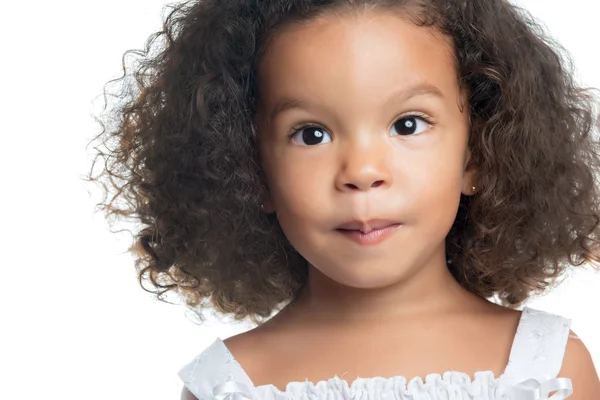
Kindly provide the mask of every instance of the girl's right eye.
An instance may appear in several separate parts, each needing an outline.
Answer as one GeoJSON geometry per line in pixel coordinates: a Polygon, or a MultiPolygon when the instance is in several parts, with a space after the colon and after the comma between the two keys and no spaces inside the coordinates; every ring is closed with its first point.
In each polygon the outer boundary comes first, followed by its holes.
{"type": "Polygon", "coordinates": [[[331,142],[331,135],[324,130],[322,127],[306,125],[295,128],[291,136],[292,140],[301,145],[306,146],[312,146],[321,144],[331,142]]]}

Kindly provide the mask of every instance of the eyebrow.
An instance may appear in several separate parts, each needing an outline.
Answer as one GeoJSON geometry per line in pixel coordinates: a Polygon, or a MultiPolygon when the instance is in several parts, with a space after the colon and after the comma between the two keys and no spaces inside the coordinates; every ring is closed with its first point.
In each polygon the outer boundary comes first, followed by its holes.
{"type": "MultiPolygon", "coordinates": [[[[436,97],[443,100],[444,96],[440,89],[433,85],[425,83],[421,83],[411,87],[393,92],[386,104],[386,105],[393,100],[400,100],[405,101],[413,97],[426,95],[436,97]]],[[[279,114],[294,108],[305,109],[310,109],[310,103],[304,100],[288,98],[284,98],[277,103],[270,114],[270,119],[271,121],[279,114]]]]}

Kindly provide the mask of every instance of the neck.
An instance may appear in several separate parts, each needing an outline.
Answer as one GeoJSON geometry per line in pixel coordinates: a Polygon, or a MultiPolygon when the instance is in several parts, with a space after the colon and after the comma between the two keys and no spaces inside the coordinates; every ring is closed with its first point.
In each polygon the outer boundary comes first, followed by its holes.
{"type": "Polygon", "coordinates": [[[370,288],[362,288],[348,287],[333,280],[313,266],[309,266],[309,274],[307,284],[294,302],[290,306],[290,311],[305,321],[350,325],[354,323],[363,324],[367,321],[401,322],[405,318],[418,315],[422,316],[471,310],[485,305],[490,306],[488,301],[467,291],[454,278],[446,266],[444,251],[441,257],[436,257],[400,279],[384,287],[370,288]]]}

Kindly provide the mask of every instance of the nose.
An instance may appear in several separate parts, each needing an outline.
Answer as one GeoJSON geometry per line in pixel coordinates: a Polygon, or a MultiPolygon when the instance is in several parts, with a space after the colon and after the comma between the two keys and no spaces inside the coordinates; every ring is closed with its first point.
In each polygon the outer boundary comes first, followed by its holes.
{"type": "Polygon", "coordinates": [[[347,147],[343,150],[340,169],[336,177],[336,186],[339,191],[367,191],[376,188],[382,188],[391,185],[392,181],[392,175],[389,165],[387,151],[381,146],[374,144],[358,144],[347,147]]]}

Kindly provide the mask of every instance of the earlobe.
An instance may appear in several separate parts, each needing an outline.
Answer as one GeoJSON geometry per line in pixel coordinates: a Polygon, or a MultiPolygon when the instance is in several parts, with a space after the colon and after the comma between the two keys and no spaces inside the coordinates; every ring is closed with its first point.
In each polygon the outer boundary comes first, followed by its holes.
{"type": "Polygon", "coordinates": [[[468,178],[464,180],[462,190],[461,189],[462,194],[468,196],[472,196],[476,194],[479,190],[479,189],[476,184],[473,184],[474,180],[468,178]]]}
{"type": "Polygon", "coordinates": [[[480,188],[478,187],[477,182],[478,168],[472,163],[471,156],[471,151],[467,148],[467,153],[465,159],[463,177],[463,183],[462,192],[464,195],[471,196],[478,192],[480,188]]]}
{"type": "Polygon", "coordinates": [[[259,208],[261,213],[270,214],[275,212],[271,193],[267,182],[267,178],[263,170],[261,173],[261,177],[262,183],[260,201],[259,208]]]}
{"type": "Polygon", "coordinates": [[[463,183],[462,192],[464,195],[471,196],[475,194],[481,190],[477,182],[477,170],[473,165],[469,170],[465,171],[463,177],[463,183]]]}
{"type": "Polygon", "coordinates": [[[476,175],[473,171],[472,173],[467,173],[463,182],[463,185],[462,192],[464,195],[471,196],[475,195],[480,189],[477,184],[476,179],[476,175]]]}
{"type": "Polygon", "coordinates": [[[267,214],[271,214],[275,211],[271,200],[270,195],[264,195],[260,205],[260,211],[263,213],[267,214]]]}
{"type": "Polygon", "coordinates": [[[475,165],[470,165],[468,159],[465,165],[465,169],[463,172],[461,193],[467,196],[471,196],[478,192],[480,188],[477,181],[478,171],[475,165]]]}

